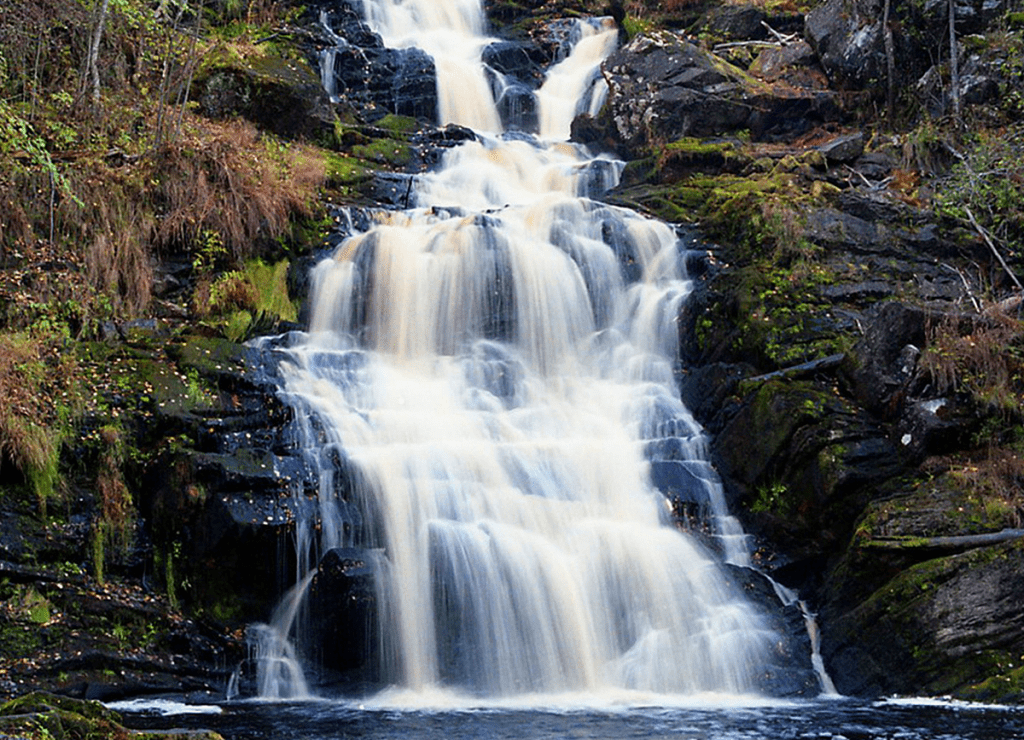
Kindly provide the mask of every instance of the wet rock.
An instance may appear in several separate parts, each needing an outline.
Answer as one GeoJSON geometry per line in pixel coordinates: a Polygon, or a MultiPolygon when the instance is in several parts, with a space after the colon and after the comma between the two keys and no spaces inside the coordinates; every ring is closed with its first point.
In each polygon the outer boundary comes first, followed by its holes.
{"type": "Polygon", "coordinates": [[[761,689],[766,695],[778,697],[816,697],[821,691],[820,683],[811,662],[812,649],[803,613],[796,602],[782,603],[774,586],[766,575],[753,569],[736,566],[726,566],[746,598],[750,600],[766,620],[769,626],[779,638],[774,644],[768,663],[762,670],[759,680],[761,689]]]}
{"type": "Polygon", "coordinates": [[[714,480],[714,474],[708,470],[707,464],[699,461],[655,460],[650,464],[652,485],[664,494],[671,503],[675,512],[691,521],[700,519],[710,509],[710,502],[707,491],[706,481],[714,480]]]}
{"type": "Polygon", "coordinates": [[[741,384],[742,399],[713,441],[713,457],[726,485],[726,493],[738,510],[741,502],[762,512],[751,520],[755,532],[788,549],[791,556],[808,557],[824,554],[846,539],[855,516],[870,497],[873,487],[902,471],[904,462],[883,429],[855,406],[817,382],[776,377],[756,384],[741,384]]]}
{"type": "Polygon", "coordinates": [[[532,88],[520,83],[515,83],[504,86],[496,98],[496,103],[504,128],[508,131],[536,132],[538,128],[538,119],[537,100],[532,88]]]}
{"type": "Polygon", "coordinates": [[[526,44],[520,41],[501,40],[492,43],[483,49],[482,60],[484,64],[502,75],[512,77],[523,83],[528,83],[535,88],[543,79],[543,71],[536,58],[539,54],[526,44]]]}
{"type": "Polygon", "coordinates": [[[356,23],[338,29],[341,35],[349,34],[349,42],[333,51],[332,80],[333,93],[361,111],[367,120],[376,120],[389,113],[412,117],[436,124],[437,118],[436,72],[433,59],[420,49],[386,49],[378,35],[369,34],[364,24],[356,23]]]}
{"type": "Polygon", "coordinates": [[[314,658],[335,679],[350,684],[374,680],[376,650],[377,600],[375,589],[377,564],[382,553],[356,548],[337,548],[326,552],[309,587],[309,608],[311,616],[311,639],[306,647],[312,653],[314,658]]]}
{"type": "Polygon", "coordinates": [[[991,698],[1015,697],[1008,679],[1004,679],[1002,694],[993,675],[1006,672],[1005,663],[1016,663],[1024,645],[1024,621],[1015,596],[1024,588],[1024,548],[1020,539],[988,547],[979,547],[960,554],[925,561],[900,571],[866,599],[851,608],[849,603],[831,603],[823,614],[823,653],[840,692],[858,695],[925,693],[938,694],[969,691],[991,698]]]}

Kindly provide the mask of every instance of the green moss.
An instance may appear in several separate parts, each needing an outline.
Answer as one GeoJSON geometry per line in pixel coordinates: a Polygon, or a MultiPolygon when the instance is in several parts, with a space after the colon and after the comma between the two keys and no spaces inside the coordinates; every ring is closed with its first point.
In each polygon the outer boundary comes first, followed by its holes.
{"type": "Polygon", "coordinates": [[[1024,656],[1007,652],[988,652],[977,657],[988,660],[991,665],[989,677],[959,690],[958,694],[965,699],[977,701],[1001,703],[1020,703],[1024,694],[1024,656]]]}
{"type": "Polygon", "coordinates": [[[366,144],[356,145],[351,148],[351,153],[358,158],[380,165],[385,165],[397,168],[404,168],[412,161],[412,148],[407,142],[390,138],[381,138],[366,144]]]}
{"type": "Polygon", "coordinates": [[[295,322],[298,317],[298,310],[288,291],[287,281],[290,264],[288,260],[282,260],[274,264],[267,264],[260,260],[254,260],[245,264],[245,276],[255,286],[258,296],[256,308],[259,313],[276,317],[281,320],[295,322]]]}
{"type": "Polygon", "coordinates": [[[389,113],[376,122],[376,126],[387,130],[396,135],[401,134],[408,134],[414,132],[419,129],[419,124],[415,118],[389,113]]]}
{"type": "MultiPolygon", "coordinates": [[[[121,725],[121,716],[96,701],[85,701],[57,695],[35,692],[15,699],[0,706],[0,733],[33,740],[114,740],[128,736],[129,732],[121,725]]],[[[130,735],[135,738],[154,740],[181,736],[177,733],[134,733],[130,735]]],[[[220,735],[211,732],[189,733],[191,740],[220,740],[220,735]]]]}

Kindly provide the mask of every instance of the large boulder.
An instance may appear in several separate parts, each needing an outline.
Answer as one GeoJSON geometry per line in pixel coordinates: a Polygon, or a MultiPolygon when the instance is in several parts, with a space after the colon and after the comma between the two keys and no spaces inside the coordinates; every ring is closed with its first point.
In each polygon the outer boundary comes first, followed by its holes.
{"type": "Polygon", "coordinates": [[[434,124],[437,120],[437,105],[436,72],[433,59],[420,49],[387,49],[378,40],[375,45],[362,47],[349,44],[333,50],[333,64],[332,93],[363,112],[366,118],[372,120],[380,118],[389,113],[421,119],[434,124]]]}
{"type": "Polygon", "coordinates": [[[711,136],[746,129],[759,139],[802,132],[825,120],[834,119],[839,114],[832,98],[825,92],[800,89],[790,85],[774,85],[755,78],[674,33],[666,31],[637,37],[606,60],[603,71],[610,88],[609,103],[611,116],[618,136],[627,148],[641,147],[653,141],[675,140],[689,136],[711,136]]]}
{"type": "Polygon", "coordinates": [[[312,629],[304,648],[319,665],[333,677],[352,685],[375,680],[375,645],[379,638],[376,631],[378,609],[375,583],[381,555],[379,551],[369,551],[358,548],[335,548],[324,555],[310,584],[309,603],[312,629]]]}
{"type": "Polygon", "coordinates": [[[205,115],[216,118],[241,116],[285,138],[315,138],[332,130],[335,116],[319,78],[305,61],[269,55],[247,59],[231,58],[213,62],[198,75],[193,95],[205,115]]]}
{"type": "MultiPolygon", "coordinates": [[[[821,63],[833,84],[841,89],[885,92],[888,67],[885,32],[883,25],[884,0],[827,0],[806,15],[804,34],[817,53],[821,63]]],[[[899,87],[916,82],[940,55],[948,57],[948,4],[946,0],[929,0],[923,3],[893,3],[890,12],[891,47],[893,58],[894,84],[899,87]]],[[[978,32],[1005,10],[1005,0],[957,0],[954,9],[958,35],[978,32]]]]}
{"type": "Polygon", "coordinates": [[[822,651],[840,691],[848,694],[952,693],[984,699],[1020,701],[1019,660],[1024,642],[1024,619],[1018,606],[1020,589],[1024,587],[1024,530],[1013,528],[1019,525],[1019,516],[1002,491],[985,492],[970,476],[987,475],[998,481],[1003,461],[995,460],[964,470],[943,471],[872,503],[860,519],[850,546],[828,576],[820,615],[823,631],[822,651]]]}

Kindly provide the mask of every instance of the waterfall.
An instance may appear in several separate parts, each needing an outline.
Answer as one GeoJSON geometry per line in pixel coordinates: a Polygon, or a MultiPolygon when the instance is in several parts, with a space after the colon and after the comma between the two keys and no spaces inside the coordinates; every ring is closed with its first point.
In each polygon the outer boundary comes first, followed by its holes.
{"type": "Polygon", "coordinates": [[[380,35],[388,47],[398,49],[414,47],[421,49],[432,56],[436,65],[438,84],[438,119],[441,124],[453,123],[469,127],[477,131],[494,133],[501,130],[500,118],[493,100],[481,56],[482,49],[491,41],[482,34],[485,24],[479,0],[364,0],[365,17],[370,27],[380,35]]]}
{"type": "MultiPolygon", "coordinates": [[[[348,239],[315,269],[309,330],[288,351],[281,397],[293,407],[308,456],[321,471],[317,504],[292,507],[310,514],[296,524],[299,591],[317,568],[309,553],[359,545],[381,553],[376,578],[383,681],[415,692],[445,687],[484,696],[618,690],[670,693],[752,692],[776,636],[729,578],[710,547],[675,525],[668,502],[653,480],[660,477],[684,482],[691,500],[709,511],[727,561],[744,564],[747,542],[726,510],[717,475],[707,460],[705,434],[679,400],[674,375],[679,309],[690,289],[678,236],[668,225],[591,200],[618,176],[619,164],[573,145],[494,136],[493,101],[474,84],[441,80],[458,88],[463,108],[442,113],[443,120],[472,121],[482,136],[447,152],[438,171],[417,178],[413,209],[379,215],[373,227],[348,239]],[[361,535],[343,527],[342,509],[356,504],[364,524],[361,535]]],[[[468,0],[366,0],[366,15],[390,44],[438,44],[461,60],[479,59],[484,24],[479,4],[468,0]]],[[[592,103],[595,65],[610,51],[615,29],[587,22],[572,53],[550,76],[540,100],[545,137],[564,139],[572,112],[592,103]]],[[[304,695],[305,685],[284,680],[295,673],[288,641],[300,607],[293,594],[270,627],[267,694],[280,697],[304,695]]]]}

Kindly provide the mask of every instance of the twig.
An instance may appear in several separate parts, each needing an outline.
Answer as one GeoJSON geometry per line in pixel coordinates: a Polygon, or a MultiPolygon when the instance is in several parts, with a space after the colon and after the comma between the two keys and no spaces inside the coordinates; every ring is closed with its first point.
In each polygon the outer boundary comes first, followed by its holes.
{"type": "Polygon", "coordinates": [[[894,94],[895,76],[894,49],[892,32],[889,23],[891,0],[885,0],[883,15],[884,45],[886,57],[887,73],[886,71],[887,83],[887,113],[889,120],[889,124],[893,126],[895,92],[894,94]]]}
{"type": "Polygon", "coordinates": [[[982,311],[981,307],[978,301],[975,297],[965,276],[962,271],[946,263],[942,263],[942,266],[958,275],[962,282],[966,292],[976,312],[981,313],[982,311]]]}
{"type": "Polygon", "coordinates": [[[958,65],[958,47],[956,38],[955,23],[955,4],[954,0],[949,0],[948,4],[949,16],[950,69],[951,83],[951,90],[954,106],[954,111],[958,124],[961,111],[961,105],[959,89],[960,79],[958,65]]]}
{"type": "Polygon", "coordinates": [[[770,34],[776,38],[779,43],[784,46],[789,44],[796,40],[798,35],[796,34],[790,34],[788,35],[782,34],[771,27],[766,21],[762,20],[761,24],[770,34]]]}
{"type": "Polygon", "coordinates": [[[969,206],[964,209],[972,225],[982,237],[1005,271],[1019,290],[1024,291],[1024,287],[1018,279],[1004,259],[987,232],[976,220],[969,206]]]}
{"type": "Polygon", "coordinates": [[[779,42],[760,40],[746,40],[748,41],[725,42],[717,44],[713,47],[713,51],[717,53],[718,51],[733,48],[758,46],[773,47],[781,46],[779,42]]]}

